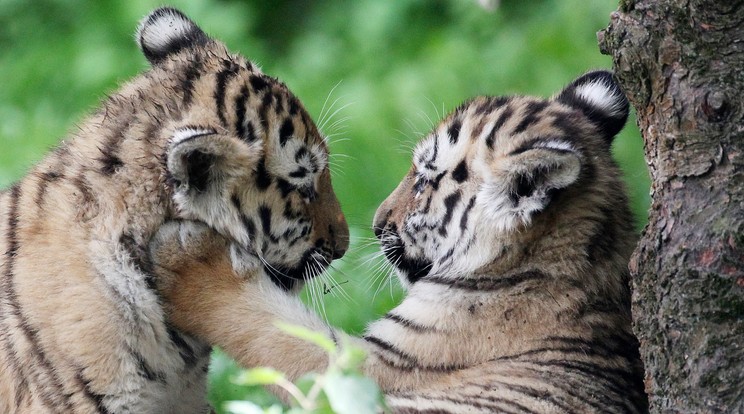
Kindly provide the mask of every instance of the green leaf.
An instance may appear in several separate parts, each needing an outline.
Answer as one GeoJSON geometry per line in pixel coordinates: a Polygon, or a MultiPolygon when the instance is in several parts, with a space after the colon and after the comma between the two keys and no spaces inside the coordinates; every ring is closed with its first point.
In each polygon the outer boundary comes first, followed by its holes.
{"type": "Polygon", "coordinates": [[[375,414],[381,411],[382,404],[382,396],[375,382],[370,379],[357,375],[342,375],[333,373],[329,373],[326,378],[326,382],[323,389],[334,412],[338,414],[375,414]]]}
{"type": "Polygon", "coordinates": [[[358,372],[361,366],[365,361],[367,354],[365,350],[350,343],[345,343],[342,350],[335,363],[342,370],[346,372],[353,371],[358,372]]]}
{"type": "Polygon", "coordinates": [[[224,407],[225,411],[235,414],[264,414],[264,410],[259,406],[251,402],[247,401],[228,401],[224,403],[224,407]]]}
{"type": "Polygon", "coordinates": [[[307,395],[310,390],[313,386],[318,380],[319,374],[312,372],[304,375],[299,378],[295,381],[295,384],[300,390],[303,394],[307,395]]]}
{"type": "Polygon", "coordinates": [[[280,372],[274,369],[266,367],[258,367],[260,368],[255,368],[244,371],[235,378],[233,382],[238,385],[244,385],[248,386],[257,385],[271,385],[278,384],[281,382],[287,382],[283,374],[280,372]]]}
{"type": "Polygon", "coordinates": [[[330,338],[323,334],[306,328],[301,326],[291,324],[283,322],[275,322],[278,328],[291,335],[307,341],[320,347],[330,354],[335,353],[336,351],[336,345],[330,338]]]}

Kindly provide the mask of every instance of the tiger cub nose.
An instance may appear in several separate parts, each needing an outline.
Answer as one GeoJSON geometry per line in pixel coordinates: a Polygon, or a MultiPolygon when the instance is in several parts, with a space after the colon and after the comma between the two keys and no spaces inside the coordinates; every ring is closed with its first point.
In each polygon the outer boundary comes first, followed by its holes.
{"type": "Polygon", "coordinates": [[[380,239],[382,235],[383,229],[385,223],[384,222],[382,223],[376,223],[373,227],[373,231],[375,236],[379,239],[380,239]]]}
{"type": "Polygon", "coordinates": [[[346,252],[346,248],[337,244],[333,250],[332,256],[333,260],[339,259],[343,257],[346,252]]]}

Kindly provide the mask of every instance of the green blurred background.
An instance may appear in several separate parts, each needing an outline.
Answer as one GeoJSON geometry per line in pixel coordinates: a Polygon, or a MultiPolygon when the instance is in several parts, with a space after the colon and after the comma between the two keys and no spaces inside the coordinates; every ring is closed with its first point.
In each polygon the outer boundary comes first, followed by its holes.
{"type": "MultiPolygon", "coordinates": [[[[323,112],[331,116],[323,130],[331,139],[334,184],[352,230],[352,250],[331,275],[338,287],[330,279],[315,281],[314,294],[305,293],[306,301],[327,315],[329,321],[355,334],[362,331],[366,323],[382,314],[401,299],[397,283],[390,281],[371,241],[370,225],[375,209],[409,168],[411,146],[444,114],[474,95],[531,94],[549,96],[587,69],[611,67],[611,60],[597,51],[596,32],[607,25],[617,0],[504,0],[492,11],[473,0],[240,1],[216,0],[172,0],[171,4],[182,9],[210,34],[260,65],[264,71],[285,81],[317,120],[323,112]]],[[[7,187],[45,154],[111,90],[147,67],[132,38],[138,20],[163,1],[159,0],[100,1],[68,0],[1,0],[0,13],[0,187],[7,187]]],[[[625,173],[639,230],[645,222],[649,186],[639,133],[633,117],[614,145],[614,152],[625,173]]],[[[211,399],[219,406],[224,399],[271,399],[262,392],[230,385],[229,378],[237,368],[218,352],[211,370],[211,399]]]]}

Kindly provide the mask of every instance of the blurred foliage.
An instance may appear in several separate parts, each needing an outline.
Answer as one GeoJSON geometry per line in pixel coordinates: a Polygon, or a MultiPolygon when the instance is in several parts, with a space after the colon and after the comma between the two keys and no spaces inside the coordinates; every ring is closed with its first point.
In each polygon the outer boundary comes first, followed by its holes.
{"type": "MultiPolygon", "coordinates": [[[[475,0],[427,0],[285,1],[171,0],[171,4],[184,10],[207,32],[260,65],[264,71],[285,81],[330,136],[334,184],[352,229],[352,250],[328,279],[315,281],[304,296],[333,323],[354,334],[362,331],[366,323],[384,313],[400,299],[400,289],[386,279],[386,269],[375,255],[369,228],[374,211],[409,168],[411,146],[442,116],[467,98],[477,95],[530,94],[548,96],[589,68],[611,68],[610,58],[599,54],[595,33],[604,28],[617,4],[615,0],[502,0],[494,12],[483,9],[475,0]]],[[[0,187],[5,187],[17,179],[116,86],[146,68],[146,62],[134,45],[133,34],[138,20],[163,0],[2,0],[0,8],[0,187]]],[[[649,186],[639,133],[633,117],[614,145],[615,155],[625,172],[639,228],[645,223],[649,186]]],[[[218,352],[212,367],[212,400],[272,397],[232,385],[227,379],[236,368],[218,352]]]]}
{"type": "Polygon", "coordinates": [[[229,401],[223,404],[222,408],[233,414],[378,414],[386,410],[382,392],[374,381],[360,374],[367,353],[344,339],[338,347],[330,337],[301,326],[278,323],[279,329],[308,342],[308,346],[318,346],[327,352],[329,363],[324,373],[309,373],[300,378],[296,383],[292,383],[280,372],[272,368],[259,367],[246,370],[232,380],[233,383],[244,385],[271,385],[283,390],[288,396],[290,405],[286,409],[279,404],[264,405],[249,401],[229,401]]]}

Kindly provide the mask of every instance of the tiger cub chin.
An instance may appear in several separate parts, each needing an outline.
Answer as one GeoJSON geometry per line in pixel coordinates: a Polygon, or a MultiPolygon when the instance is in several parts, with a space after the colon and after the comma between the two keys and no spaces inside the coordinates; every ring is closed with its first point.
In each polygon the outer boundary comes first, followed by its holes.
{"type": "Polygon", "coordinates": [[[0,406],[0,413],[205,413],[210,410],[205,397],[210,344],[180,332],[167,321],[147,251],[148,240],[167,219],[198,219],[229,240],[230,262],[243,273],[266,265],[278,290],[292,290],[347,249],[348,230],[330,182],[327,145],[298,99],[279,81],[263,74],[256,66],[209,37],[180,11],[162,7],[143,19],[135,36],[151,67],[111,95],[71,136],[11,188],[0,193],[0,406]]]}
{"type": "MultiPolygon", "coordinates": [[[[395,413],[588,413],[644,413],[648,411],[637,341],[631,330],[628,260],[634,243],[633,225],[620,172],[611,157],[610,145],[627,120],[629,103],[609,72],[596,70],[580,77],[551,99],[518,96],[474,98],[459,106],[415,147],[412,169],[376,212],[373,225],[383,251],[408,291],[403,302],[378,321],[372,323],[363,337],[353,339],[370,353],[363,370],[381,385],[389,405],[395,413]]],[[[308,371],[322,370],[328,362],[324,352],[273,327],[276,319],[310,327],[338,339],[345,334],[326,325],[295,298],[272,285],[265,276],[246,278],[232,271],[225,243],[197,224],[185,222],[164,227],[151,246],[158,270],[169,284],[163,291],[173,304],[172,317],[177,327],[225,350],[245,366],[271,365],[295,378],[308,371]],[[189,257],[210,257],[209,263],[201,263],[189,257]]]]}

